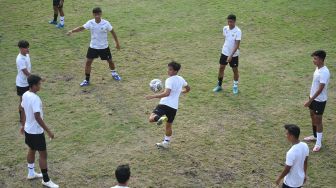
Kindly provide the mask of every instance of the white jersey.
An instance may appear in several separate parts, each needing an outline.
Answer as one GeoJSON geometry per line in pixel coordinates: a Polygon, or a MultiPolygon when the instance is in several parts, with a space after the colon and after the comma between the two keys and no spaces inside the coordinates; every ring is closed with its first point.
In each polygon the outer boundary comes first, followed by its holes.
{"type": "Polygon", "coordinates": [[[305,174],[304,169],[304,162],[307,156],[309,156],[309,149],[307,144],[303,142],[300,142],[300,143],[293,145],[286,155],[286,165],[291,166],[291,168],[288,174],[286,175],[284,179],[284,183],[288,186],[293,187],[300,187],[303,185],[304,181],[305,174]]]}
{"type": "Polygon", "coordinates": [[[18,73],[16,77],[16,86],[22,87],[26,87],[30,86],[28,84],[27,77],[22,70],[27,68],[28,72],[31,72],[31,64],[29,54],[26,54],[25,56],[20,53],[19,53],[16,59],[16,64],[18,73]]]}
{"type": "Polygon", "coordinates": [[[330,77],[330,73],[327,67],[325,66],[324,66],[319,69],[316,67],[314,74],[311,88],[310,93],[310,97],[312,97],[316,92],[319,88],[320,83],[325,84],[325,85],[322,91],[319,96],[316,97],[315,100],[321,102],[327,101],[327,95],[328,85],[330,77]]]}
{"type": "Polygon", "coordinates": [[[113,27],[112,26],[107,20],[101,19],[100,23],[96,23],[95,19],[91,19],[93,20],[90,20],[82,26],[86,29],[91,31],[91,38],[90,47],[94,49],[106,49],[108,46],[108,32],[112,31],[113,27]]]}
{"type": "Polygon", "coordinates": [[[25,125],[24,128],[25,132],[29,133],[30,134],[41,134],[45,131],[43,129],[36,120],[35,117],[34,113],[39,112],[40,112],[41,118],[43,119],[42,101],[41,100],[39,96],[32,92],[28,91],[24,93],[22,97],[22,101],[21,105],[23,108],[25,113],[26,119],[25,125]]]}
{"type": "Polygon", "coordinates": [[[169,89],[171,90],[170,95],[161,99],[159,104],[165,105],[175,109],[178,109],[179,99],[180,94],[181,94],[183,87],[187,86],[188,85],[186,81],[181,76],[175,75],[176,76],[172,76],[166,79],[165,84],[165,88],[169,89]]]}
{"type": "MultiPolygon", "coordinates": [[[[236,41],[240,41],[242,36],[242,33],[240,29],[236,26],[232,29],[229,28],[229,26],[225,26],[223,29],[223,34],[225,39],[224,44],[222,50],[222,54],[226,56],[230,56],[232,54],[234,46],[236,41]]],[[[237,50],[233,55],[233,57],[239,56],[239,49],[237,49],[237,50]]]]}

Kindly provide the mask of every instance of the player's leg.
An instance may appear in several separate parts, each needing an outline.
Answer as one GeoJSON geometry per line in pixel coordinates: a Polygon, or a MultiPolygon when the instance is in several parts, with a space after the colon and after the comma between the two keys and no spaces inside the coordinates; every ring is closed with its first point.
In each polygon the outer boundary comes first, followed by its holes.
{"type": "Polygon", "coordinates": [[[83,87],[84,86],[88,86],[90,82],[90,78],[91,68],[93,61],[93,59],[86,58],[88,59],[86,59],[85,68],[85,78],[81,84],[79,85],[83,87]]]}
{"type": "Polygon", "coordinates": [[[166,112],[167,120],[165,128],[165,135],[163,141],[160,143],[156,143],[157,147],[168,148],[171,140],[172,134],[172,125],[176,115],[177,110],[167,106],[164,107],[166,107],[165,112],[166,112]]]}
{"type": "Polygon", "coordinates": [[[58,11],[60,15],[60,23],[55,27],[60,28],[64,28],[64,17],[63,4],[60,4],[60,0],[59,3],[57,7],[58,9],[58,11]]]}
{"type": "Polygon", "coordinates": [[[100,50],[99,51],[99,55],[101,58],[101,60],[106,60],[108,62],[112,77],[114,80],[119,81],[121,80],[121,78],[115,69],[115,65],[112,59],[112,55],[109,46],[108,48],[100,50]]]}
{"type": "Polygon", "coordinates": [[[153,111],[150,116],[149,118],[149,122],[157,122],[157,125],[161,125],[162,123],[167,121],[168,119],[166,115],[165,117],[166,111],[165,113],[165,109],[163,105],[158,105],[153,111]]]}
{"type": "Polygon", "coordinates": [[[316,133],[317,137],[315,146],[313,150],[314,152],[318,152],[322,146],[322,136],[323,128],[322,119],[322,115],[315,114],[314,116],[316,128],[316,133]]]}
{"type": "Polygon", "coordinates": [[[232,66],[233,76],[233,92],[234,94],[238,94],[238,90],[239,76],[238,66],[239,62],[238,59],[238,55],[237,57],[233,57],[230,63],[231,68],[232,66]]]}
{"type": "Polygon", "coordinates": [[[314,110],[310,109],[311,124],[312,126],[313,135],[305,137],[304,140],[305,141],[316,141],[317,136],[316,129],[315,118],[315,114],[314,110]]]}
{"type": "Polygon", "coordinates": [[[53,20],[49,21],[50,24],[52,24],[56,25],[57,24],[58,10],[58,5],[57,0],[53,0],[53,8],[54,16],[53,20]]]}
{"type": "Polygon", "coordinates": [[[222,54],[221,55],[219,62],[220,66],[219,65],[218,76],[218,81],[217,86],[212,90],[215,92],[223,91],[222,90],[222,83],[223,81],[225,68],[228,63],[226,62],[227,58],[228,57],[222,54]]]}
{"type": "Polygon", "coordinates": [[[25,132],[25,142],[28,147],[27,159],[27,163],[28,171],[27,179],[32,180],[30,179],[41,178],[42,176],[42,174],[39,174],[35,172],[35,166],[34,164],[35,160],[36,146],[36,135],[32,134],[29,134],[25,132]]]}

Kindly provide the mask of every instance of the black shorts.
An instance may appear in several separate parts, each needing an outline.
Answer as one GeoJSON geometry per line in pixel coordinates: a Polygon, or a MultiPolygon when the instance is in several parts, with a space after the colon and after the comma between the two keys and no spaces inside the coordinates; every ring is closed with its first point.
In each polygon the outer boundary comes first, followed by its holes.
{"type": "Polygon", "coordinates": [[[161,116],[166,115],[168,119],[167,123],[173,123],[174,120],[176,115],[177,110],[168,106],[164,105],[159,105],[154,109],[153,113],[161,117],[161,116]]]}
{"type": "MultiPolygon", "coordinates": [[[[283,182],[282,188],[296,188],[296,187],[291,187],[287,185],[284,183],[283,182]]],[[[298,187],[297,188],[301,188],[302,187],[298,187]]]]}
{"type": "Polygon", "coordinates": [[[57,6],[59,8],[63,8],[63,3],[60,7],[60,0],[53,0],[53,6],[57,6]]]}
{"type": "Polygon", "coordinates": [[[309,109],[313,111],[315,111],[313,112],[317,115],[323,115],[326,104],[327,101],[321,102],[315,100],[310,104],[309,109]]]}
{"type": "Polygon", "coordinates": [[[27,87],[22,87],[16,86],[17,90],[17,94],[18,96],[22,96],[25,92],[29,90],[29,86],[27,87]]]}
{"type": "Polygon", "coordinates": [[[30,149],[40,151],[45,151],[46,149],[46,143],[44,133],[40,134],[30,134],[26,132],[25,133],[25,143],[28,145],[30,149]]]}
{"type": "Polygon", "coordinates": [[[112,55],[110,50],[108,46],[106,49],[96,49],[89,47],[87,52],[87,56],[85,56],[89,59],[94,59],[100,57],[102,61],[103,60],[112,60],[112,55]]]}
{"type": "MultiPolygon", "coordinates": [[[[237,55],[236,57],[232,57],[232,59],[230,63],[229,62],[230,66],[230,67],[235,68],[233,67],[238,67],[239,62],[239,58],[237,55]]],[[[221,65],[226,65],[228,64],[227,59],[229,57],[223,54],[221,54],[219,62],[221,65]]]]}

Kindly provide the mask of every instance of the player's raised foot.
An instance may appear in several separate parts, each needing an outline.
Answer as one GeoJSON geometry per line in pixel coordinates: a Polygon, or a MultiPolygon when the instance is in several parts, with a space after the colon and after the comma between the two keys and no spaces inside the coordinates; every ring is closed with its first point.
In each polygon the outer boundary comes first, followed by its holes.
{"type": "Polygon", "coordinates": [[[219,92],[223,90],[222,87],[217,85],[213,90],[213,92],[219,92]]]}
{"type": "Polygon", "coordinates": [[[85,80],[80,84],[81,87],[88,86],[90,84],[89,81],[85,80]]]}
{"type": "Polygon", "coordinates": [[[233,94],[237,95],[238,93],[238,85],[233,85],[233,94]]]}
{"type": "Polygon", "coordinates": [[[121,78],[117,72],[112,72],[111,75],[112,73],[112,78],[117,81],[121,81],[121,78]]]}
{"type": "Polygon", "coordinates": [[[30,180],[34,179],[41,178],[43,177],[42,173],[37,173],[35,171],[33,175],[29,174],[28,173],[27,179],[30,180]]]}
{"type": "Polygon", "coordinates": [[[319,152],[321,148],[321,146],[315,145],[313,149],[313,152],[319,152]]]}
{"type": "Polygon", "coordinates": [[[64,24],[58,23],[56,26],[56,28],[60,29],[64,28],[64,24]]]}
{"type": "Polygon", "coordinates": [[[48,22],[50,24],[57,25],[57,21],[52,20],[48,22]]]}
{"type": "Polygon", "coordinates": [[[50,180],[48,182],[44,182],[42,179],[42,184],[47,187],[52,188],[59,188],[59,185],[56,184],[50,180]]]}
{"type": "Polygon", "coordinates": [[[306,137],[305,136],[304,141],[310,142],[318,140],[312,135],[310,136],[306,137]]]}
{"type": "Polygon", "coordinates": [[[163,124],[164,123],[168,121],[168,118],[166,116],[162,116],[157,122],[157,124],[158,126],[163,124]]]}
{"type": "Polygon", "coordinates": [[[160,143],[156,143],[156,146],[159,148],[168,149],[169,147],[169,142],[164,142],[164,141],[160,143]]]}

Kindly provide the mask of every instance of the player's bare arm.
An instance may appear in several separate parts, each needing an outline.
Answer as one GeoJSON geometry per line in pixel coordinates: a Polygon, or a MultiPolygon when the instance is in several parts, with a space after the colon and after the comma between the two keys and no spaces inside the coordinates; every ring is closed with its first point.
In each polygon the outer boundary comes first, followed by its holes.
{"type": "Polygon", "coordinates": [[[110,31],[114,39],[116,47],[116,49],[120,50],[120,46],[118,38],[113,28],[111,31],[110,31]]]}
{"type": "Polygon", "coordinates": [[[68,34],[69,36],[74,33],[83,31],[84,30],[86,29],[82,26],[81,26],[79,27],[78,27],[67,32],[67,36],[68,34]]]}
{"type": "Polygon", "coordinates": [[[279,185],[281,181],[289,172],[291,168],[291,166],[286,165],[285,168],[281,174],[278,178],[275,183],[277,184],[275,185],[279,185]]]}
{"type": "Polygon", "coordinates": [[[26,117],[25,112],[23,106],[22,108],[22,125],[20,131],[21,134],[24,135],[24,130],[26,119],[26,117]]]}
{"type": "Polygon", "coordinates": [[[27,68],[23,69],[22,68],[22,72],[28,77],[30,76],[30,73],[27,69],[27,68]]]}
{"type": "Polygon", "coordinates": [[[239,48],[240,44],[240,40],[235,40],[235,45],[232,52],[228,58],[227,57],[227,62],[231,62],[233,56],[239,48]]]}
{"type": "Polygon", "coordinates": [[[304,184],[307,180],[307,174],[308,162],[308,158],[307,156],[304,162],[304,171],[305,173],[304,184]]]}
{"type": "Polygon", "coordinates": [[[323,90],[325,86],[325,84],[321,83],[320,82],[319,88],[313,96],[309,98],[309,100],[305,102],[304,106],[307,107],[309,107],[312,102],[313,100],[314,102],[314,99],[320,95],[323,90]]]}
{"type": "Polygon", "coordinates": [[[48,136],[52,139],[54,138],[54,135],[47,126],[41,117],[40,112],[36,112],[35,114],[34,112],[34,116],[39,125],[47,132],[48,136]]]}
{"type": "Polygon", "coordinates": [[[146,98],[147,100],[157,98],[162,98],[166,97],[170,95],[171,89],[166,88],[162,93],[154,95],[150,95],[146,96],[146,98]]]}

